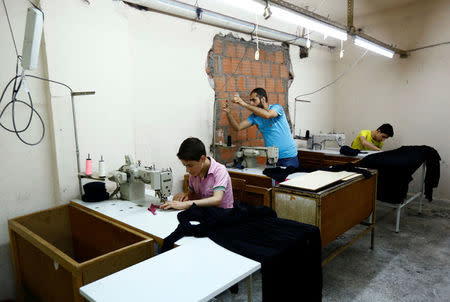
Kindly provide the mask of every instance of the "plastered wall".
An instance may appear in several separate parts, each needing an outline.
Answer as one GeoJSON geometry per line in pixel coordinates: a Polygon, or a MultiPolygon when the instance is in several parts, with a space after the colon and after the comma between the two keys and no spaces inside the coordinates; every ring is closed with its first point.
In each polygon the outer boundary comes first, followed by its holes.
{"type": "MultiPolygon", "coordinates": [[[[395,134],[393,138],[387,139],[384,149],[392,149],[405,145],[428,145],[434,147],[441,155],[441,176],[439,186],[434,192],[433,198],[450,200],[450,171],[449,167],[450,153],[450,144],[446,131],[450,126],[450,108],[448,88],[450,81],[450,58],[449,53],[450,45],[446,45],[415,51],[406,59],[395,58],[391,59],[368,53],[355,68],[336,84],[336,129],[342,129],[346,134],[348,144],[361,129],[375,129],[383,123],[388,122],[393,125],[395,134]]],[[[368,34],[383,37],[383,41],[394,42],[402,49],[412,49],[450,40],[450,1],[424,1],[411,5],[407,5],[376,15],[361,16],[354,24],[362,24],[368,34]]],[[[364,52],[361,48],[349,47],[347,42],[344,60],[337,63],[337,73],[343,72],[364,52]]],[[[414,184],[418,187],[416,178],[414,184]]]]}

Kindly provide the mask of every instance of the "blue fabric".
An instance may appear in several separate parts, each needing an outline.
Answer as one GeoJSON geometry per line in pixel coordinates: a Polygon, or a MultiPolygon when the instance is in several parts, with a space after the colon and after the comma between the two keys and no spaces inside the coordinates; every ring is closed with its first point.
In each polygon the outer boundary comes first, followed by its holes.
{"type": "Polygon", "coordinates": [[[278,114],[276,118],[267,119],[260,117],[253,113],[247,118],[252,125],[256,124],[258,128],[261,132],[264,138],[266,147],[275,146],[279,149],[279,158],[282,159],[296,157],[297,155],[297,150],[295,142],[292,137],[288,123],[282,106],[278,104],[272,104],[274,105],[269,105],[268,110],[274,109],[278,114]]]}
{"type": "Polygon", "coordinates": [[[298,168],[299,166],[298,156],[295,156],[295,157],[279,159],[276,165],[278,166],[287,167],[291,167],[298,168]]]}

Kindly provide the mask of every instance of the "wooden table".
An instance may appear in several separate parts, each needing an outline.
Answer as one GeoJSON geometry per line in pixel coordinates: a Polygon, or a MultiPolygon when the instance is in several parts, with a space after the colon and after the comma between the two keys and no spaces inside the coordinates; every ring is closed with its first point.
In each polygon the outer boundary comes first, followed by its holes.
{"type": "Polygon", "coordinates": [[[333,253],[322,262],[323,266],[365,234],[371,231],[371,249],[374,245],[375,218],[376,210],[376,185],[377,175],[375,170],[371,177],[366,179],[362,176],[354,179],[336,184],[316,192],[284,187],[278,185],[272,189],[272,205],[279,217],[293,220],[318,226],[321,232],[322,243],[322,247],[324,247],[341,235],[353,227],[359,224],[363,224],[367,227],[355,236],[351,241],[341,248],[333,253]],[[363,221],[370,217],[369,222],[363,221]]]}

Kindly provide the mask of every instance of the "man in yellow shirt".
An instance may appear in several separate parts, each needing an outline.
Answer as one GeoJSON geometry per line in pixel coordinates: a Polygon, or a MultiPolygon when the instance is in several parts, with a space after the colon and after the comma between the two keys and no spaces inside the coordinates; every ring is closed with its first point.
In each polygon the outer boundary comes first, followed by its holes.
{"type": "Polygon", "coordinates": [[[376,130],[362,130],[358,135],[353,142],[351,147],[355,149],[362,150],[370,150],[381,151],[383,144],[384,140],[390,137],[393,137],[394,133],[392,125],[386,123],[382,125],[376,130]]]}

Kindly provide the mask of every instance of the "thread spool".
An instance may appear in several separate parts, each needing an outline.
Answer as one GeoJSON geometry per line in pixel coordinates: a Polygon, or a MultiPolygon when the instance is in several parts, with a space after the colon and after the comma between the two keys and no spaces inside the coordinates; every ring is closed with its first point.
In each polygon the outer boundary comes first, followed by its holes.
{"type": "Polygon", "coordinates": [[[92,175],[92,159],[90,158],[90,154],[88,154],[88,158],[86,159],[86,163],[85,174],[88,175],[92,175]]]}
{"type": "Polygon", "coordinates": [[[103,160],[103,155],[101,155],[101,158],[99,162],[98,173],[99,173],[99,177],[106,177],[106,172],[104,158],[103,160]]]}

